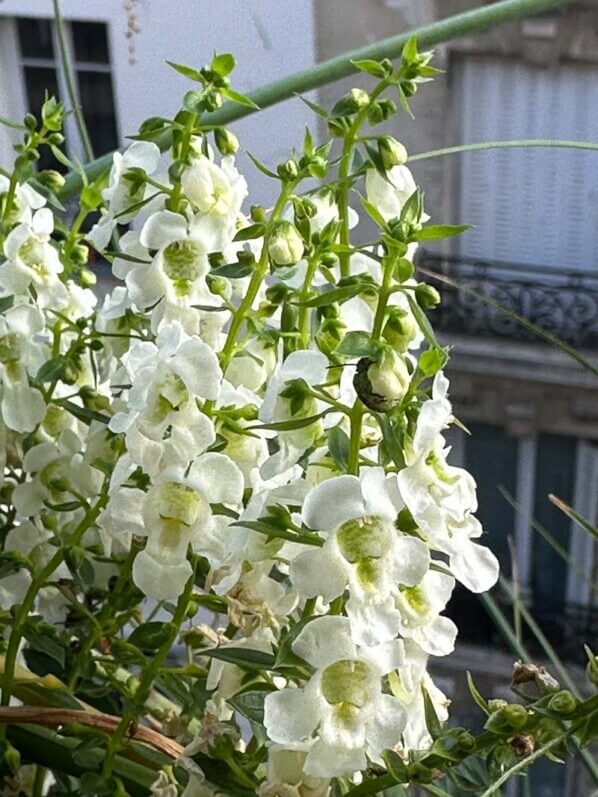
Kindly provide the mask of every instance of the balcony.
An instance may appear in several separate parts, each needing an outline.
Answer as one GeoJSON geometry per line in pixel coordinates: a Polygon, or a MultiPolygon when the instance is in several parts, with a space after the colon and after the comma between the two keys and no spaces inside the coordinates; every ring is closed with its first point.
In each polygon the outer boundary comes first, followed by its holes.
{"type": "Polygon", "coordinates": [[[598,346],[598,270],[577,271],[529,265],[477,260],[461,257],[444,257],[422,252],[418,260],[418,266],[447,279],[447,282],[431,280],[441,292],[443,302],[434,313],[434,327],[442,331],[485,337],[498,337],[527,342],[538,342],[538,336],[514,316],[526,319],[560,340],[576,348],[592,348],[598,346]]]}

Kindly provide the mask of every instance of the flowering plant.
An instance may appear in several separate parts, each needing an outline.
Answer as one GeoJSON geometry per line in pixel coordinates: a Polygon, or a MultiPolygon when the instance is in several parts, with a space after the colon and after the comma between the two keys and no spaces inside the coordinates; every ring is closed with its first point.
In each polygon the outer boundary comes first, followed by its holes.
{"type": "MultiPolygon", "coordinates": [[[[430,224],[403,146],[391,136],[363,132],[392,116],[409,98],[437,72],[411,40],[398,67],[386,60],[354,64],[378,80],[370,92],[354,88],[328,112],[313,106],[326,120],[332,139],[318,145],[307,130],[301,150],[273,170],[252,158],[279,188],[273,208],[246,207],[247,185],[234,164],[238,143],[232,131],[211,124],[209,113],[228,101],[251,102],[229,87],[234,58],[222,53],[202,70],[171,64],[194,84],[175,119],[149,118],[125,152],[115,154],[110,174],[84,183],[73,219],[59,203],[60,174],[32,169],[43,146],[61,160],[63,106],[48,98],[39,119],[28,115],[13,172],[0,175],[1,421],[3,472],[1,519],[1,682],[4,774],[14,793],[197,795],[285,795],[372,794],[396,784],[419,782],[432,794],[445,793],[432,783],[475,751],[499,751],[501,773],[516,760],[518,744],[544,722],[544,739],[555,745],[580,728],[586,717],[569,693],[557,692],[539,715],[523,705],[489,704],[473,690],[489,721],[481,748],[466,730],[444,726],[449,702],[427,673],[428,658],[451,654],[458,629],[445,611],[456,582],[477,593],[490,589],[498,577],[497,561],[482,539],[472,475],[450,464],[444,434],[454,420],[444,371],[450,351],[437,342],[427,315],[440,301],[436,289],[417,278],[413,260],[420,243],[461,233],[465,227],[430,224]],[[99,302],[88,260],[92,250],[110,263],[114,283],[99,302]],[[169,130],[173,145],[163,158],[155,141],[169,130]],[[38,764],[31,793],[25,764],[38,764]]],[[[559,689],[544,679],[542,696],[559,689]]]]}

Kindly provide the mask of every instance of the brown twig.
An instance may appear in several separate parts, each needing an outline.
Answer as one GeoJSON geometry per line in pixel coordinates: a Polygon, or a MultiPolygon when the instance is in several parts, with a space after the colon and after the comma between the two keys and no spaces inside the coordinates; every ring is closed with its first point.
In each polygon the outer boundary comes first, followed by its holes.
{"type": "MultiPolygon", "coordinates": [[[[120,722],[120,718],[115,716],[103,713],[91,713],[86,711],[34,706],[21,706],[17,707],[0,707],[0,724],[33,724],[48,727],[56,727],[69,723],[74,723],[98,729],[112,734],[120,722]]],[[[166,737],[154,730],[143,726],[136,725],[130,729],[129,738],[142,742],[159,750],[174,759],[179,758],[183,751],[183,747],[175,741],[166,737]]]]}

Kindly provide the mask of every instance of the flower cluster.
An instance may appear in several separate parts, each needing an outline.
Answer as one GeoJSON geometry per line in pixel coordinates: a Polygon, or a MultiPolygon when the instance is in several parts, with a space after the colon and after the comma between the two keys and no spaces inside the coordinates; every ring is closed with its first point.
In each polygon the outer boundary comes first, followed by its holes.
{"type": "MultiPolygon", "coordinates": [[[[405,98],[433,74],[429,56],[410,45],[400,67],[366,61],[362,67],[381,80],[371,93],[355,89],[327,114],[330,131],[343,145],[336,177],[330,143],[317,146],[308,131],[301,151],[269,173],[278,183],[278,197],[271,208],[246,207],[247,185],[235,166],[236,137],[205,117],[225,99],[248,103],[228,86],[232,57],[220,55],[204,71],[174,66],[197,83],[175,120],[149,119],[127,151],[115,154],[110,174],[84,187],[76,219],[66,223],[44,172],[31,188],[27,169],[0,180],[1,426],[4,463],[1,515],[2,562],[8,571],[0,587],[4,623],[3,702],[18,694],[18,667],[59,676],[75,697],[93,702],[103,687],[126,696],[122,730],[109,745],[99,793],[113,783],[111,765],[130,724],[145,711],[192,743],[188,794],[238,793],[208,765],[213,757],[235,782],[243,755],[259,795],[326,795],[334,777],[355,778],[393,749],[404,757],[431,744],[425,706],[446,720],[448,702],[427,674],[427,659],[452,652],[458,628],[445,612],[456,581],[477,593],[490,589],[497,577],[497,561],[480,540],[474,479],[449,463],[445,434],[453,419],[445,367],[449,353],[436,342],[426,315],[440,299],[434,288],[419,281],[413,264],[418,242],[460,232],[462,228],[430,225],[403,146],[389,135],[360,137],[361,125],[379,123],[395,110],[386,89],[405,98]],[[89,260],[91,252],[111,263],[111,284],[98,305],[89,260]],[[187,667],[166,666],[180,632],[189,657],[187,667]],[[266,729],[250,741],[236,729],[241,714],[266,729]],[[361,247],[363,222],[368,215],[378,227],[377,241],[361,247]],[[173,141],[163,158],[154,139],[168,131],[173,141]],[[51,640],[55,669],[39,663],[51,640]],[[152,687],[170,706],[149,706],[152,687]],[[101,214],[86,234],[84,222],[97,209],[101,214]],[[356,173],[353,153],[364,149],[356,173]],[[266,737],[267,758],[256,753],[266,737]]],[[[34,162],[40,145],[56,149],[61,107],[46,103],[39,128],[29,122],[19,161],[34,162]]],[[[176,794],[169,775],[160,773],[153,794],[176,794]]]]}

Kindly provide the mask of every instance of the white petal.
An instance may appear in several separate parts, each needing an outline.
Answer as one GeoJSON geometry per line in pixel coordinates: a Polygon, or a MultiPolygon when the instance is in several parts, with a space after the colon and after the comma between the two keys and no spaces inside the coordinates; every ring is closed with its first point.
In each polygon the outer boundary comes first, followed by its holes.
{"type": "Polygon", "coordinates": [[[210,503],[239,504],[242,498],[244,487],[243,474],[236,464],[228,457],[219,453],[205,453],[195,460],[190,469],[189,478],[210,503]]]}
{"type": "Polygon", "coordinates": [[[186,219],[180,214],[165,210],[152,214],[147,220],[141,229],[140,238],[140,243],[149,249],[158,250],[177,240],[184,240],[188,237],[186,219]]]}
{"type": "Polygon", "coordinates": [[[292,644],[292,649],[294,653],[316,668],[322,668],[335,661],[354,658],[356,654],[356,647],[350,637],[350,624],[348,618],[336,615],[327,615],[315,619],[308,623],[300,632],[292,644]]]}
{"type": "Polygon", "coordinates": [[[351,635],[356,644],[362,646],[372,646],[395,638],[399,632],[401,624],[401,616],[394,603],[391,595],[383,603],[360,602],[352,596],[346,604],[346,611],[351,624],[351,635]]]}
{"type": "Polygon", "coordinates": [[[309,737],[315,729],[318,722],[318,716],[315,704],[310,694],[303,689],[296,689],[286,688],[280,691],[267,694],[264,704],[264,723],[268,736],[271,740],[282,744],[301,741],[309,737]]]}
{"type": "Polygon", "coordinates": [[[332,547],[326,545],[320,549],[307,550],[297,556],[290,564],[290,577],[293,584],[300,594],[308,598],[320,596],[327,603],[342,594],[347,582],[346,572],[341,557],[335,556],[332,547]]]}
{"type": "Polygon", "coordinates": [[[308,350],[300,350],[291,353],[284,362],[281,370],[281,374],[285,382],[296,379],[302,379],[310,385],[315,385],[320,384],[326,381],[328,374],[328,367],[329,363],[327,357],[320,352],[308,350]]]}
{"type": "Polygon", "coordinates": [[[4,423],[11,429],[17,432],[32,432],[44,418],[46,411],[46,405],[42,394],[36,389],[31,387],[25,382],[11,382],[4,380],[4,393],[0,407],[4,423]]]}
{"type": "Polygon", "coordinates": [[[401,739],[401,735],[406,725],[407,717],[407,711],[401,702],[396,698],[387,694],[381,694],[378,699],[374,716],[368,725],[366,736],[368,747],[368,754],[374,761],[379,762],[380,754],[387,749],[393,749],[401,739]]]}
{"type": "Polygon", "coordinates": [[[361,474],[361,489],[365,503],[365,510],[366,514],[389,518],[394,521],[396,517],[398,507],[395,507],[391,499],[391,492],[389,488],[391,482],[397,478],[393,476],[387,479],[384,469],[380,467],[365,468],[361,474]]]}
{"type": "Polygon", "coordinates": [[[19,484],[14,488],[12,495],[12,501],[19,517],[31,517],[39,513],[43,507],[45,499],[48,497],[48,491],[37,478],[32,481],[19,484]]]}
{"type": "Polygon", "coordinates": [[[487,591],[496,583],[499,573],[499,565],[495,556],[488,548],[474,543],[461,540],[459,546],[459,551],[450,553],[450,569],[454,576],[465,586],[474,593],[481,593],[487,591]]]}
{"type": "Polygon", "coordinates": [[[183,560],[179,563],[166,565],[158,561],[145,551],[141,551],[136,557],[133,566],[133,580],[137,587],[147,596],[159,600],[174,600],[182,593],[187,582],[192,573],[192,568],[188,560],[183,560]]]}
{"type": "Polygon", "coordinates": [[[427,572],[430,564],[430,556],[429,549],[423,541],[414,537],[400,536],[396,540],[393,546],[393,552],[395,559],[395,574],[398,581],[403,584],[409,586],[413,586],[419,583],[423,579],[427,572]]]}
{"type": "Polygon", "coordinates": [[[54,229],[54,218],[50,209],[46,208],[42,208],[37,210],[32,219],[32,229],[37,236],[44,237],[49,237],[54,229]]]}
{"type": "Polygon", "coordinates": [[[413,630],[411,637],[426,653],[436,656],[444,656],[450,654],[454,649],[458,630],[456,625],[450,618],[442,616],[437,616],[432,623],[422,626],[413,630]]]}
{"type": "Polygon", "coordinates": [[[348,475],[343,475],[326,480],[310,490],[305,499],[302,513],[304,521],[308,527],[315,530],[332,531],[348,520],[365,515],[365,505],[362,494],[360,481],[356,476],[348,475]]]}
{"type": "Polygon", "coordinates": [[[405,649],[403,641],[400,638],[386,641],[374,646],[360,648],[359,657],[366,661],[382,676],[394,671],[403,665],[405,661],[405,649]]]}
{"type": "Polygon", "coordinates": [[[135,141],[123,152],[123,164],[124,168],[130,168],[134,167],[142,169],[148,174],[152,174],[157,168],[160,156],[160,151],[157,145],[153,142],[139,141],[135,141]]]}
{"type": "Polygon", "coordinates": [[[198,338],[191,338],[183,343],[178,349],[171,365],[172,370],[181,377],[190,391],[196,395],[206,399],[215,400],[218,396],[222,378],[222,374],[217,357],[210,347],[198,338]]]}
{"type": "Polygon", "coordinates": [[[357,771],[365,770],[367,763],[363,750],[348,749],[344,747],[330,745],[318,740],[308,753],[304,766],[304,772],[312,777],[328,779],[337,776],[350,775],[357,771]]]}

